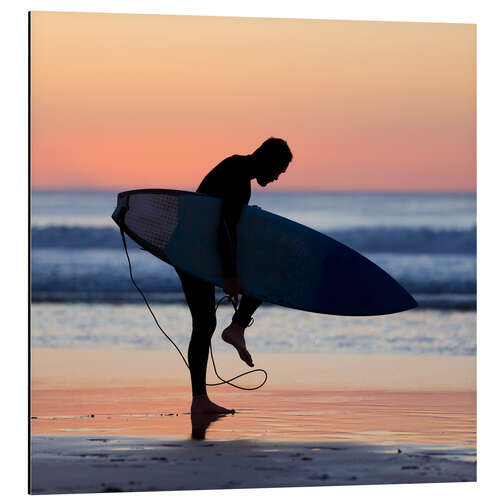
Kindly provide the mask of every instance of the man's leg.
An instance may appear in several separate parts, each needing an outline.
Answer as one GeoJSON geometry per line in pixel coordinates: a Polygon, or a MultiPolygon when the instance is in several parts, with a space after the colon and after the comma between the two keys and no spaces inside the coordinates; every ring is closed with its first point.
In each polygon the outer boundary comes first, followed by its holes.
{"type": "Polygon", "coordinates": [[[244,337],[245,328],[251,323],[252,315],[262,302],[254,298],[243,295],[238,308],[232,318],[232,323],[222,332],[222,339],[235,347],[241,359],[250,366],[254,366],[252,358],[246,347],[246,343],[244,337]]]}
{"type": "Polygon", "coordinates": [[[208,398],[206,390],[206,373],[210,343],[211,339],[216,327],[215,304],[215,294],[213,285],[176,268],[181,281],[186,300],[192,316],[192,333],[188,351],[188,360],[191,378],[193,401],[190,412],[211,413],[226,413],[232,411],[214,404],[208,398]]]}
{"type": "Polygon", "coordinates": [[[232,321],[245,329],[251,321],[253,314],[256,310],[262,303],[262,301],[245,295],[243,295],[240,302],[239,306],[237,310],[232,317],[232,321]]]}

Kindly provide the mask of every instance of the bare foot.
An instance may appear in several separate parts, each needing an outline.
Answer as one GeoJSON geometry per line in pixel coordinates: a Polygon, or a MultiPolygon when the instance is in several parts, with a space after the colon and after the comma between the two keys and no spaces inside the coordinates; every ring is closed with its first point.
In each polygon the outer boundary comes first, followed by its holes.
{"type": "Polygon", "coordinates": [[[199,396],[194,396],[191,407],[191,414],[221,414],[234,413],[234,409],[228,409],[224,407],[218,405],[214,403],[209,399],[207,395],[201,395],[199,396]]]}
{"type": "Polygon", "coordinates": [[[232,345],[237,351],[241,359],[251,367],[254,366],[251,355],[246,348],[246,345],[244,337],[244,328],[237,324],[233,322],[222,332],[222,339],[226,342],[232,345]]]}

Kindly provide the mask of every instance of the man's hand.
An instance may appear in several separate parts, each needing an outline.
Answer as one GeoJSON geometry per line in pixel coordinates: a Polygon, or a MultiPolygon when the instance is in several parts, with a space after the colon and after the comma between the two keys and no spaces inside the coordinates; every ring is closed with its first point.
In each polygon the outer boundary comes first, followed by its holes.
{"type": "Polygon", "coordinates": [[[236,309],[239,303],[238,294],[241,293],[246,296],[247,294],[246,290],[243,285],[237,277],[230,278],[225,278],[224,281],[223,291],[230,297],[233,304],[236,309]]]}

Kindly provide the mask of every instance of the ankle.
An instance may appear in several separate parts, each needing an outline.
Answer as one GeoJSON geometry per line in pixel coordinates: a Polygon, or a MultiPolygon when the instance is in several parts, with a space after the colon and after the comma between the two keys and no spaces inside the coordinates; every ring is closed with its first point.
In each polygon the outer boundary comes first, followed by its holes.
{"type": "Polygon", "coordinates": [[[206,394],[203,394],[199,395],[194,395],[192,399],[193,403],[196,402],[203,401],[207,401],[208,399],[208,395],[206,394]]]}

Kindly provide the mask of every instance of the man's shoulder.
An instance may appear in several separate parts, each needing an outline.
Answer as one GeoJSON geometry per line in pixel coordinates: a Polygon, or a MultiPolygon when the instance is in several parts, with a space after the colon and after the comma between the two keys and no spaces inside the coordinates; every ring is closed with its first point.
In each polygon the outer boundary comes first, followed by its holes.
{"type": "Polygon", "coordinates": [[[249,156],[243,155],[234,154],[226,158],[226,160],[233,162],[242,163],[247,161],[249,156]]]}
{"type": "Polygon", "coordinates": [[[243,169],[244,165],[247,160],[247,156],[237,155],[233,155],[224,159],[211,170],[205,177],[201,183],[197,191],[207,194],[211,194],[217,196],[224,196],[228,192],[236,190],[242,190],[246,189],[249,183],[248,179],[243,173],[243,169]]]}
{"type": "Polygon", "coordinates": [[[247,157],[245,156],[235,154],[224,159],[211,170],[208,174],[221,174],[225,176],[235,177],[239,177],[241,174],[241,170],[247,161],[247,157]]]}
{"type": "Polygon", "coordinates": [[[219,166],[222,166],[226,168],[230,168],[241,165],[245,164],[247,161],[247,156],[239,155],[237,153],[226,158],[219,163],[216,168],[219,166]]]}

